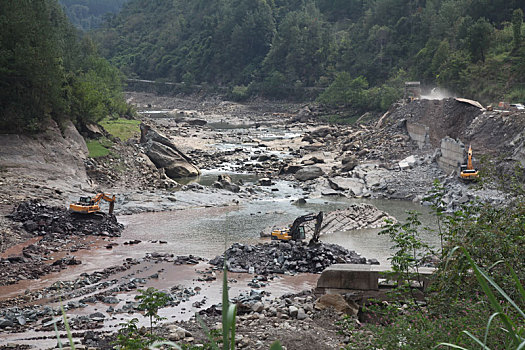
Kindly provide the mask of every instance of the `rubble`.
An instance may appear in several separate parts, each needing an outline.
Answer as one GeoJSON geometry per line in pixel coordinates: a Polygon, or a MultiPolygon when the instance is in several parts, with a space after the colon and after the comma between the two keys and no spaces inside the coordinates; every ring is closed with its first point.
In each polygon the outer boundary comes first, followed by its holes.
{"type": "Polygon", "coordinates": [[[35,200],[31,200],[22,203],[18,205],[10,216],[15,221],[22,222],[24,227],[27,231],[36,235],[45,236],[46,234],[57,233],[61,235],[93,235],[113,237],[119,236],[124,227],[123,225],[118,223],[115,216],[99,213],[92,215],[86,215],[71,213],[66,208],[60,207],[49,207],[35,200]]]}
{"type": "Polygon", "coordinates": [[[372,262],[353,251],[348,250],[338,245],[333,244],[321,243],[310,245],[306,242],[300,241],[290,241],[286,242],[278,241],[272,241],[268,244],[246,245],[235,243],[222,255],[210,260],[210,264],[218,266],[222,266],[226,257],[226,265],[231,272],[248,272],[251,268],[256,274],[263,275],[274,274],[315,273],[319,273],[332,264],[339,263],[364,264],[372,262]]]}

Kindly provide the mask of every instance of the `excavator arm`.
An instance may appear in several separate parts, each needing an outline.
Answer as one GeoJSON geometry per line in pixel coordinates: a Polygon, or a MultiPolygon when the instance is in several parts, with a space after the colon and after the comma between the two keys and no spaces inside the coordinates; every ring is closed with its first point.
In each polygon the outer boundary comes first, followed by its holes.
{"type": "Polygon", "coordinates": [[[304,238],[303,233],[300,229],[303,223],[314,220],[316,220],[315,228],[314,233],[314,238],[317,233],[317,241],[320,233],[320,228],[322,223],[323,217],[323,213],[320,211],[318,215],[312,214],[308,214],[297,218],[293,223],[290,229],[290,234],[293,240],[298,240],[304,238]]]}

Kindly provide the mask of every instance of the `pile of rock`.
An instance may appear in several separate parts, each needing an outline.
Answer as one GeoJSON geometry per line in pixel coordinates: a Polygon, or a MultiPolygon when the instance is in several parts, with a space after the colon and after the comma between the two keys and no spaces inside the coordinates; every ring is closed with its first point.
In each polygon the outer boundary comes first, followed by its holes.
{"type": "Polygon", "coordinates": [[[262,275],[277,273],[281,274],[288,273],[320,273],[327,267],[336,263],[370,264],[378,262],[374,260],[368,260],[355,252],[346,249],[338,245],[322,243],[310,246],[306,242],[300,241],[291,241],[285,242],[273,241],[267,244],[245,245],[238,243],[233,244],[222,256],[218,256],[210,261],[210,264],[222,266],[225,258],[229,271],[236,272],[253,272],[262,275]]]}
{"type": "Polygon", "coordinates": [[[119,236],[124,227],[122,224],[118,223],[114,215],[109,215],[101,214],[85,216],[70,213],[67,209],[60,207],[51,207],[44,205],[37,201],[28,201],[20,204],[13,212],[10,217],[15,221],[23,223],[24,228],[31,233],[44,236],[51,233],[56,233],[66,235],[95,235],[115,237],[119,236]]]}

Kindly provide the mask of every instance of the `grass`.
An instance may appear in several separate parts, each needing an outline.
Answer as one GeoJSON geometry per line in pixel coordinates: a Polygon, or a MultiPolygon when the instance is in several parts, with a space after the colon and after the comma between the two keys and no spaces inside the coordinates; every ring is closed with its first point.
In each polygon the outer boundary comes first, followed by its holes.
{"type": "Polygon", "coordinates": [[[113,136],[118,138],[123,141],[126,141],[135,136],[139,136],[140,132],[139,126],[140,122],[139,120],[131,120],[123,118],[114,119],[106,118],[99,123],[105,130],[113,136]]]}
{"type": "Polygon", "coordinates": [[[88,149],[90,158],[94,158],[106,156],[110,153],[110,149],[109,151],[108,147],[111,147],[111,143],[109,140],[105,139],[100,139],[98,140],[89,140],[86,142],[88,149]]]}

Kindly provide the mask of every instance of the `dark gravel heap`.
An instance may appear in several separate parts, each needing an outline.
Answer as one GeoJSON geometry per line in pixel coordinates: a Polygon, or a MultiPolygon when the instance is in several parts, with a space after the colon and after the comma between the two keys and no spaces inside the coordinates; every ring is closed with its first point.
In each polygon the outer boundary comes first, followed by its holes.
{"type": "Polygon", "coordinates": [[[28,232],[44,236],[49,233],[56,233],[69,235],[73,234],[78,235],[97,235],[114,237],[119,236],[124,227],[123,225],[118,223],[115,216],[101,213],[86,215],[70,213],[66,208],[60,207],[51,207],[44,205],[37,201],[32,200],[21,203],[13,212],[10,217],[15,221],[22,222],[24,227],[28,232]]]}
{"type": "Polygon", "coordinates": [[[222,256],[218,256],[210,261],[210,264],[222,266],[224,261],[225,255],[229,272],[248,272],[252,266],[255,274],[265,275],[275,273],[281,274],[302,272],[305,273],[320,273],[327,267],[333,264],[340,263],[367,264],[379,264],[375,259],[369,260],[359,255],[354,251],[350,251],[338,245],[332,244],[320,243],[316,245],[309,246],[307,242],[302,241],[298,242],[291,241],[287,242],[272,241],[268,244],[246,245],[236,243],[231,246],[222,256]]]}

